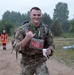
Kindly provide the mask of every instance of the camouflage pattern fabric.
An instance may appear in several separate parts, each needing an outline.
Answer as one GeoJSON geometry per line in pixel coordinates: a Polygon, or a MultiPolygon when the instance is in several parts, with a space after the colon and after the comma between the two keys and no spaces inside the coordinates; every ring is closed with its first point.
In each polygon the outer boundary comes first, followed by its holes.
{"type": "MultiPolygon", "coordinates": [[[[31,22],[30,22],[24,25],[18,29],[17,30],[15,36],[15,42],[14,40],[15,44],[15,49],[17,52],[22,54],[21,63],[20,61],[21,65],[20,63],[21,70],[21,74],[19,75],[34,75],[35,72],[36,74],[37,75],[49,75],[47,68],[45,63],[47,59],[45,59],[47,58],[43,56],[42,51],[43,50],[33,49],[29,47],[30,41],[28,42],[26,46],[22,49],[21,48],[21,42],[20,41],[24,39],[26,34],[25,33],[26,30],[32,31],[34,33],[33,29],[31,25],[31,22]]],[[[49,31],[49,27],[42,23],[41,23],[39,27],[36,28],[37,32],[36,33],[37,35],[39,28],[40,30],[40,34],[39,39],[43,39],[44,41],[44,48],[48,48],[49,47],[52,51],[51,55],[49,56],[52,56],[55,46],[54,47],[53,38],[51,32],[49,31]]],[[[38,38],[36,36],[33,38],[38,38]]]]}
{"type": "MultiPolygon", "coordinates": [[[[25,31],[28,30],[33,32],[34,34],[34,32],[32,27],[29,22],[28,24],[24,25],[18,29],[15,31],[17,31],[15,35],[16,40],[15,38],[16,49],[19,53],[20,52],[30,55],[33,55],[38,52],[39,54],[39,51],[41,52],[40,53],[42,52],[39,50],[38,50],[34,49],[36,50],[29,48],[30,40],[28,43],[24,48],[25,49],[21,49],[20,45],[21,47],[21,43],[17,43],[20,42],[21,41],[21,39],[22,41],[25,36],[25,31]]],[[[46,27],[47,29],[45,32],[45,28],[44,24],[40,23],[42,24],[37,28],[37,32],[38,31],[40,27],[40,35],[39,39],[43,39],[44,41],[44,48],[46,48],[50,47],[51,50],[52,48],[52,52],[54,50],[54,46],[53,39],[52,35],[48,28],[49,27],[46,27]],[[46,32],[47,30],[47,34],[46,32]]],[[[37,36],[33,37],[36,38],[36,37],[37,36]]]]}
{"type": "MultiPolygon", "coordinates": [[[[20,72],[20,75],[34,75],[34,72],[36,75],[49,75],[48,69],[45,62],[44,61],[42,61],[44,58],[41,58],[37,60],[37,59],[35,60],[35,59],[31,59],[31,58],[22,58],[22,60],[21,60],[21,64],[20,64],[21,72],[20,72]],[[24,62],[23,62],[24,61],[24,62]]],[[[45,58],[46,59],[46,58],[45,58]]]]}

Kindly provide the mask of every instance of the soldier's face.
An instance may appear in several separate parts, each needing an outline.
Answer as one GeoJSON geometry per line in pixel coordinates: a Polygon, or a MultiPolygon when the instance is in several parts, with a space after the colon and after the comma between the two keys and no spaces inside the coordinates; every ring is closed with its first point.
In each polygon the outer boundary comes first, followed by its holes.
{"type": "Polygon", "coordinates": [[[38,10],[33,9],[30,13],[30,15],[31,21],[35,24],[39,24],[42,16],[41,13],[41,12],[42,11],[38,10]]]}

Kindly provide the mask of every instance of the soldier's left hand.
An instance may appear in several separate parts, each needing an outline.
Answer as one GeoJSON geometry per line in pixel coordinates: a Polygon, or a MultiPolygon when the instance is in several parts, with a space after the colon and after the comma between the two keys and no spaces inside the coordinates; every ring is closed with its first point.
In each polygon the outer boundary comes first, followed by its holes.
{"type": "Polygon", "coordinates": [[[47,57],[48,56],[52,53],[51,52],[50,48],[47,48],[46,53],[47,57]]]}

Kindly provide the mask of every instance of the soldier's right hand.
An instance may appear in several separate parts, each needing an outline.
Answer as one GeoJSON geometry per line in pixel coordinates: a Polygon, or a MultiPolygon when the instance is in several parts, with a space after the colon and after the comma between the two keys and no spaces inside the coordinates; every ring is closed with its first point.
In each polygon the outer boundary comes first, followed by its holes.
{"type": "Polygon", "coordinates": [[[34,37],[36,33],[34,33],[31,31],[26,31],[26,38],[29,39],[30,39],[34,37]]]}

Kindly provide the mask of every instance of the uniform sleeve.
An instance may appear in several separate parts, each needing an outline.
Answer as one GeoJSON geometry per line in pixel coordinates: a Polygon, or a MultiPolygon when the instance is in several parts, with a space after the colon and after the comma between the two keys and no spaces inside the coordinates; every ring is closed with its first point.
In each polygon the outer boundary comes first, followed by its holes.
{"type": "Polygon", "coordinates": [[[20,52],[22,50],[21,47],[21,42],[23,39],[23,33],[22,35],[23,28],[19,28],[21,29],[16,30],[14,43],[15,46],[14,47],[17,52],[20,52]]]}
{"type": "Polygon", "coordinates": [[[50,48],[51,50],[51,54],[48,56],[52,56],[54,51],[55,47],[53,39],[53,35],[52,35],[51,31],[48,30],[45,40],[46,48],[50,48]]]}

